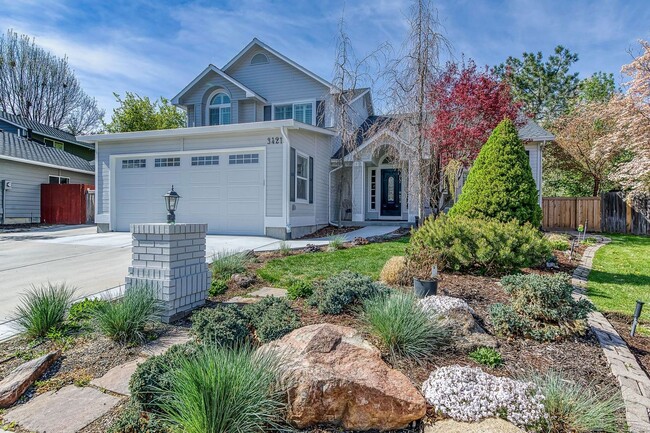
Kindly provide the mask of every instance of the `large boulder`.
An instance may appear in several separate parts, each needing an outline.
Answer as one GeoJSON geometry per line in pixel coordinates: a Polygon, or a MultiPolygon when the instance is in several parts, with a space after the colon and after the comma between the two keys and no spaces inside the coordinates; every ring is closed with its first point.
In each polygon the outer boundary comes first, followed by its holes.
{"type": "Polygon", "coordinates": [[[459,298],[444,296],[428,296],[419,301],[422,308],[429,316],[437,320],[444,326],[448,327],[452,333],[453,337],[452,341],[456,349],[463,351],[469,351],[482,346],[496,348],[498,344],[497,340],[492,336],[486,333],[484,329],[477,323],[474,317],[474,312],[465,301],[459,298]]]}
{"type": "Polygon", "coordinates": [[[354,329],[330,324],[316,324],[297,329],[280,339],[263,346],[260,351],[270,350],[282,356],[284,373],[289,385],[289,403],[288,420],[300,429],[319,424],[334,424],[349,430],[361,431],[374,429],[382,431],[400,429],[423,417],[426,411],[426,404],[422,396],[405,375],[387,365],[381,358],[380,351],[366,340],[354,329]]]}
{"type": "Polygon", "coordinates": [[[60,356],[61,351],[54,351],[35,359],[29,361],[19,366],[9,373],[0,383],[0,408],[5,408],[10,406],[18,400],[31,384],[35,382],[60,356]]]}

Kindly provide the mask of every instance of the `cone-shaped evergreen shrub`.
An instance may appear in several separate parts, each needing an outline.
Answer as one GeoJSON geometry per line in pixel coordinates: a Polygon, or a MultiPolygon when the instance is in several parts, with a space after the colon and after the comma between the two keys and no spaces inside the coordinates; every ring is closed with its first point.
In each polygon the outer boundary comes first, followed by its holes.
{"type": "Polygon", "coordinates": [[[538,202],[538,193],[524,146],[518,137],[516,128],[511,120],[504,119],[494,130],[479,154],[468,174],[467,180],[457,202],[449,212],[450,216],[462,215],[470,218],[493,219],[503,222],[508,222],[515,219],[522,223],[529,222],[536,227],[541,223],[542,212],[538,202]]]}

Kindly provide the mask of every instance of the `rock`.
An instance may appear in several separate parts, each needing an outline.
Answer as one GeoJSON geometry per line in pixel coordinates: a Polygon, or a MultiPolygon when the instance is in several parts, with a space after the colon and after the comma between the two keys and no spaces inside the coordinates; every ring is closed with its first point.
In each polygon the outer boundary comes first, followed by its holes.
{"type": "Polygon", "coordinates": [[[477,323],[474,317],[474,312],[465,301],[459,298],[444,296],[429,296],[419,301],[421,306],[430,316],[440,320],[441,324],[448,327],[451,331],[453,336],[453,343],[456,349],[463,351],[470,351],[482,346],[495,348],[498,347],[498,342],[494,337],[486,333],[484,329],[477,323]]]}
{"type": "Polygon", "coordinates": [[[158,355],[165,353],[170,347],[188,342],[191,338],[188,330],[183,328],[173,327],[157,339],[147,343],[143,348],[140,355],[146,357],[158,355]]]}
{"type": "Polygon", "coordinates": [[[361,431],[375,429],[382,431],[400,429],[425,416],[426,408],[425,400],[405,375],[389,366],[382,360],[380,350],[362,338],[361,334],[352,328],[328,324],[316,324],[297,329],[280,339],[263,346],[260,350],[271,350],[283,356],[283,369],[289,384],[289,403],[288,420],[300,429],[319,424],[336,424],[347,430],[361,431]]]}
{"type": "Polygon", "coordinates": [[[355,237],[352,242],[353,245],[358,246],[363,245],[367,245],[369,242],[369,240],[363,237],[355,237]]]}
{"type": "Polygon", "coordinates": [[[61,351],[55,351],[47,354],[41,357],[27,362],[19,366],[15,369],[5,378],[0,383],[0,407],[5,408],[10,406],[21,397],[21,396],[29,387],[34,382],[60,357],[61,351]]]}
{"type": "Polygon", "coordinates": [[[304,249],[306,253],[307,252],[318,252],[322,251],[322,250],[321,246],[313,244],[307,244],[304,249]]]}
{"type": "Polygon", "coordinates": [[[248,294],[248,296],[262,298],[272,296],[270,297],[287,298],[287,290],[285,289],[269,287],[264,287],[260,289],[252,292],[248,294]]]}
{"type": "Polygon", "coordinates": [[[54,392],[47,392],[36,397],[25,404],[17,407],[4,415],[4,421],[13,422],[30,431],[53,433],[76,433],[98,418],[104,415],[120,402],[120,398],[109,395],[90,387],[78,387],[71,385],[54,392]]]}
{"type": "Polygon", "coordinates": [[[115,367],[110,370],[103,376],[100,378],[94,379],[89,383],[99,388],[108,390],[117,394],[128,396],[130,395],[129,386],[129,382],[138,365],[144,362],[147,358],[137,358],[137,359],[115,367]]]}
{"type": "Polygon", "coordinates": [[[424,433],[524,433],[524,431],[507,421],[496,418],[490,418],[474,423],[468,423],[451,420],[444,420],[436,422],[433,426],[425,426],[424,433]]]}
{"type": "Polygon", "coordinates": [[[253,274],[233,274],[230,279],[232,282],[241,288],[248,288],[256,282],[256,276],[253,274]]]}

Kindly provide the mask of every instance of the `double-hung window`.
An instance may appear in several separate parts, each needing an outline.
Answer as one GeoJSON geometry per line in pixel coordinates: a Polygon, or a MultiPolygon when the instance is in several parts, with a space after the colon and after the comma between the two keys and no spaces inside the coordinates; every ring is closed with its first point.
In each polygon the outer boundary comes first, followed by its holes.
{"type": "Polygon", "coordinates": [[[309,159],[307,156],[300,154],[296,152],[296,200],[302,200],[306,201],[310,198],[308,197],[309,191],[309,159]]]}
{"type": "Polygon", "coordinates": [[[208,107],[209,125],[225,125],[231,123],[231,101],[229,96],[225,93],[219,92],[212,97],[208,107]]]}
{"type": "Polygon", "coordinates": [[[314,114],[314,103],[310,102],[306,103],[299,103],[276,105],[274,107],[274,120],[278,120],[293,119],[300,122],[311,125],[313,124],[314,114]]]}

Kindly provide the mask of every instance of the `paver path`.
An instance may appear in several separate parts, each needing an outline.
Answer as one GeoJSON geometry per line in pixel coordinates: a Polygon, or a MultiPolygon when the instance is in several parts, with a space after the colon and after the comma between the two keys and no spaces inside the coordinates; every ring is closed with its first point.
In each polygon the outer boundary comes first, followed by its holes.
{"type": "Polygon", "coordinates": [[[144,346],[141,357],[110,369],[104,376],[91,381],[91,386],[79,387],[73,385],[67,386],[55,392],[48,392],[38,396],[26,403],[12,409],[4,415],[4,419],[9,422],[14,422],[31,431],[47,433],[75,433],[82,429],[114,408],[122,399],[130,394],[128,387],[129,381],[138,364],[145,361],[146,357],[161,354],[174,345],[187,342],[190,338],[187,331],[174,328],[158,339],[144,346]],[[113,394],[102,392],[106,390],[113,394]]]}
{"type": "MultiPolygon", "coordinates": [[[[612,372],[619,382],[626,411],[626,418],[630,433],[650,433],[650,380],[642,369],[624,341],[610,323],[600,312],[594,311],[588,317],[589,324],[596,336],[603,350],[612,372]]],[[[603,238],[602,243],[587,248],[582,258],[580,265],[574,272],[572,282],[575,289],[575,296],[580,299],[585,297],[587,278],[591,270],[594,256],[596,251],[605,244],[609,243],[609,239],[603,238]]]]}

